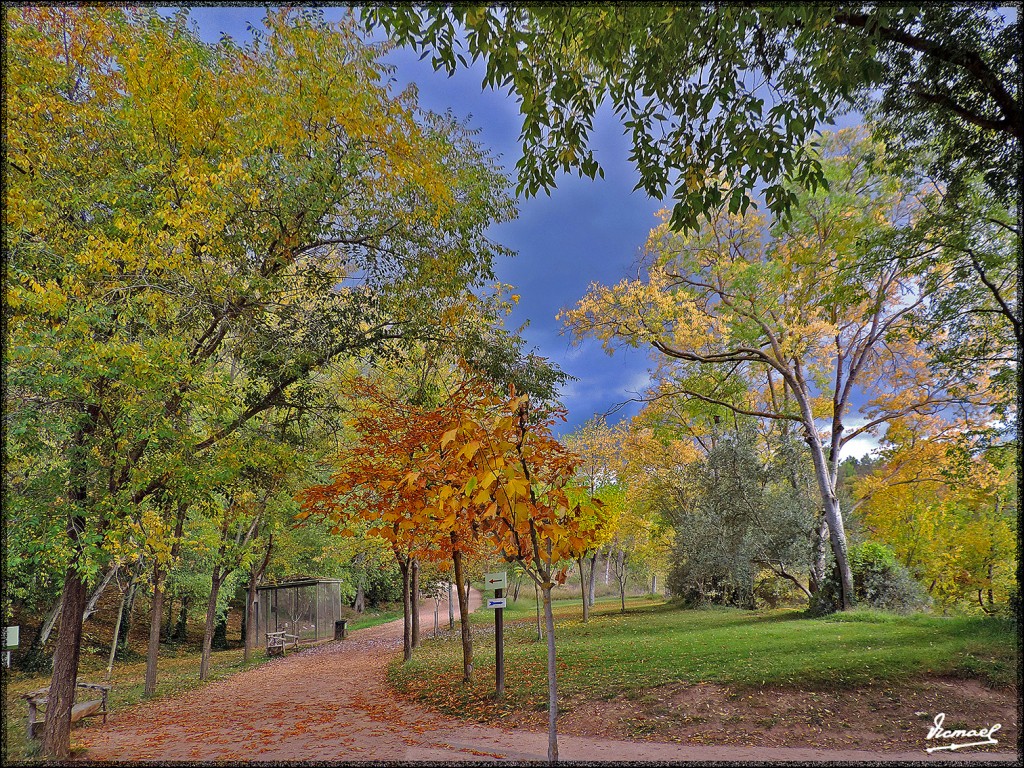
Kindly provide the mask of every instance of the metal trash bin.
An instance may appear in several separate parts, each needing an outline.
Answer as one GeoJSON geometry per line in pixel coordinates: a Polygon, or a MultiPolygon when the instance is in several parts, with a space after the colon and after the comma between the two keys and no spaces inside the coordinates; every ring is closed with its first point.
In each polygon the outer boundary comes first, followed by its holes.
{"type": "Polygon", "coordinates": [[[334,640],[343,640],[346,636],[347,619],[335,620],[334,633],[334,640]]]}

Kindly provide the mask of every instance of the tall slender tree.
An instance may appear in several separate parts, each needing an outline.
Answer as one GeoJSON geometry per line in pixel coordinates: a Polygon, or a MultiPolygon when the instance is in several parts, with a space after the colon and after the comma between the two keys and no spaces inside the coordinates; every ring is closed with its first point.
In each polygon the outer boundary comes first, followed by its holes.
{"type": "Polygon", "coordinates": [[[809,451],[841,581],[843,608],[853,605],[853,588],[845,527],[836,486],[842,446],[904,414],[978,407],[992,398],[990,384],[985,378],[929,368],[926,350],[911,338],[913,313],[929,299],[919,274],[906,266],[906,259],[879,257],[877,252],[897,247],[893,233],[914,218],[916,189],[884,169],[884,153],[850,129],[829,137],[822,160],[829,187],[805,198],[787,225],[771,229],[759,213],[710,215],[696,234],[674,233],[667,222],[653,231],[647,245],[646,276],[611,288],[594,285],[578,306],[562,315],[577,337],[595,335],[611,350],[616,344],[649,345],[661,361],[662,395],[688,398],[759,418],[791,422],[801,430],[809,451]],[[849,429],[847,422],[856,398],[864,402],[862,423],[849,429]]]}

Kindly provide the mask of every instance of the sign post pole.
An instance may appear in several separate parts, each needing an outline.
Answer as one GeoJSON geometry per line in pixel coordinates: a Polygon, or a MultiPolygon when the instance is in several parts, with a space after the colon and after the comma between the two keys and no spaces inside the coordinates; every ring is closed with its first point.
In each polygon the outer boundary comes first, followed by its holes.
{"type": "Polygon", "coordinates": [[[506,600],[503,596],[503,592],[507,585],[507,572],[485,573],[485,587],[495,589],[495,598],[487,600],[487,607],[495,609],[495,627],[496,659],[495,676],[496,681],[495,698],[502,698],[504,691],[505,675],[503,633],[503,610],[506,604],[506,600]]]}
{"type": "MultiPolygon", "coordinates": [[[[503,635],[503,608],[496,608],[495,613],[496,659],[496,698],[503,697],[505,678],[504,652],[503,635]]],[[[500,599],[503,595],[503,590],[499,588],[495,590],[495,597],[500,599]]]]}

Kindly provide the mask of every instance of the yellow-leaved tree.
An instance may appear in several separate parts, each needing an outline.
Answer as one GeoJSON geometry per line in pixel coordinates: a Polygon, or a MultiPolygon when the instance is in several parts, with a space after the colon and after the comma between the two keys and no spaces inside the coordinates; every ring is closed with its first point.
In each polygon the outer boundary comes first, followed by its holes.
{"type": "Polygon", "coordinates": [[[709,213],[699,230],[685,235],[670,229],[667,213],[648,239],[643,275],[612,287],[592,285],[587,297],[561,315],[577,338],[596,337],[611,351],[617,345],[650,346],[659,360],[660,395],[691,399],[763,419],[792,422],[807,443],[841,584],[841,609],[852,606],[854,595],[846,532],[836,488],[841,449],[850,441],[908,413],[940,413],[952,403],[969,408],[986,403],[990,384],[982,377],[929,367],[924,345],[909,336],[914,313],[929,298],[918,273],[908,265],[915,260],[895,234],[915,216],[916,187],[885,170],[885,152],[852,129],[826,137],[821,158],[830,186],[803,197],[787,225],[772,227],[760,213],[709,213]],[[849,427],[856,402],[863,402],[860,424],[849,427]]]}
{"type": "MultiPolygon", "coordinates": [[[[7,372],[5,409],[12,427],[6,447],[23,471],[12,522],[26,531],[19,562],[43,562],[40,542],[47,541],[64,576],[62,609],[42,752],[49,757],[66,758],[86,589],[109,560],[107,539],[129,540],[117,532],[132,510],[161,516],[160,536],[171,536],[219,492],[207,469],[223,443],[261,413],[290,406],[332,360],[437,329],[436,305],[490,278],[492,258],[500,250],[485,234],[488,225],[513,213],[504,175],[454,118],[421,111],[413,91],[391,92],[381,49],[363,44],[350,18],[331,25],[316,11],[274,10],[250,43],[202,43],[183,10],[168,18],[149,8],[28,6],[5,12],[7,165],[4,241],[7,372]]],[[[146,693],[154,692],[156,654],[152,645],[146,693]]],[[[152,562],[153,585],[158,591],[166,567],[152,562]]]]}
{"type": "Polygon", "coordinates": [[[929,420],[913,419],[892,424],[887,433],[880,467],[855,483],[853,510],[873,539],[886,543],[940,605],[990,613],[1007,609],[1008,601],[1017,588],[1017,482],[1011,452],[1007,447],[992,447],[976,452],[969,451],[962,430],[939,432],[929,420]]]}

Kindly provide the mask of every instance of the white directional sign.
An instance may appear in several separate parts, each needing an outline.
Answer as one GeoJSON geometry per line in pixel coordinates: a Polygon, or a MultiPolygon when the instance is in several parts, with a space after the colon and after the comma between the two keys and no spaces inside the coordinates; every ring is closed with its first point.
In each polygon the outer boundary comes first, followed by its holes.
{"type": "Polygon", "coordinates": [[[486,607],[489,609],[497,609],[502,608],[502,609],[507,607],[507,602],[506,598],[488,598],[486,607]]]}
{"type": "Polygon", "coordinates": [[[5,627],[4,663],[6,667],[10,668],[11,664],[11,649],[19,646],[19,626],[13,627],[5,627]]]}
{"type": "Polygon", "coordinates": [[[485,588],[494,590],[507,588],[507,572],[497,572],[495,573],[489,573],[485,575],[485,588]]]}

